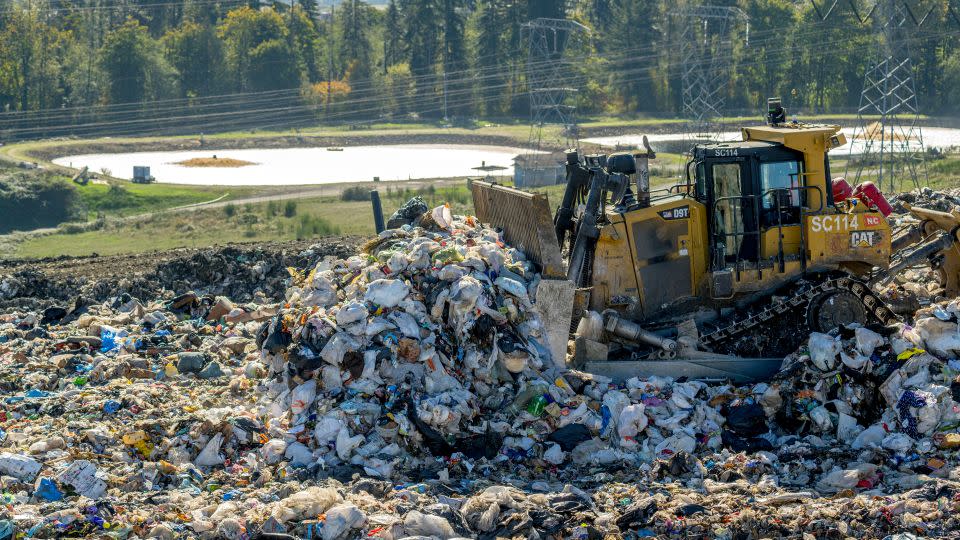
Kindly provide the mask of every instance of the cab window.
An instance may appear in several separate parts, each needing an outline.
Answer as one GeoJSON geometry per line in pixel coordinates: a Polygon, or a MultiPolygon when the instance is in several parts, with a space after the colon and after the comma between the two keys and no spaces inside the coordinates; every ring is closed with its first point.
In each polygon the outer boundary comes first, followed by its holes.
{"type": "Polygon", "coordinates": [[[801,187],[801,167],[798,161],[783,161],[781,162],[760,163],[761,191],[763,196],[762,205],[763,210],[775,210],[777,206],[777,199],[780,198],[780,206],[799,207],[802,203],[802,189],[790,189],[801,187]],[[778,189],[786,189],[786,191],[770,192],[778,189]]]}

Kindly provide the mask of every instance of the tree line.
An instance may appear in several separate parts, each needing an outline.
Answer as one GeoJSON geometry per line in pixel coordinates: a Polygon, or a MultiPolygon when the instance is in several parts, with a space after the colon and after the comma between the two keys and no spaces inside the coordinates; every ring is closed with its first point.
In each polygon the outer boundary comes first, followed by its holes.
{"type": "MultiPolygon", "coordinates": [[[[703,24],[677,14],[673,0],[393,0],[375,7],[361,0],[345,0],[322,13],[313,0],[273,3],[249,0],[0,0],[0,140],[68,134],[140,134],[249,128],[286,128],[313,124],[449,118],[458,123],[478,118],[528,118],[529,105],[526,69],[560,65],[567,86],[580,90],[567,99],[580,115],[681,114],[683,66],[679,54],[684,26],[703,24]],[[525,23],[537,17],[570,18],[588,29],[564,40],[562,58],[544,62],[530,56],[525,23]]],[[[749,17],[749,29],[733,22],[726,33],[710,37],[726,52],[714,59],[726,69],[722,94],[728,111],[758,111],[768,96],[781,95],[791,109],[817,113],[851,112],[858,106],[864,71],[875,58],[881,34],[874,23],[861,24],[852,11],[840,9],[823,21],[809,2],[786,0],[714,1],[741,8],[749,17]]],[[[960,113],[960,40],[945,1],[905,42],[912,54],[919,102],[926,114],[960,113]]]]}

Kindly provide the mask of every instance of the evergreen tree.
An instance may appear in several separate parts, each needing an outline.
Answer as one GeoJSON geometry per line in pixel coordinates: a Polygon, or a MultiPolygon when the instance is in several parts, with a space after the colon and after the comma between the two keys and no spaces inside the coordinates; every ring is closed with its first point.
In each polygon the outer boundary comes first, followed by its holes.
{"type": "Polygon", "coordinates": [[[491,117],[504,113],[504,101],[503,97],[506,93],[503,87],[506,80],[505,71],[507,60],[504,50],[503,27],[505,20],[504,0],[485,0],[479,5],[478,32],[476,46],[476,65],[478,70],[481,102],[484,113],[491,117]]]}
{"type": "Polygon", "coordinates": [[[658,60],[657,56],[650,53],[657,50],[659,38],[659,27],[649,23],[651,19],[657,20],[658,0],[614,0],[613,9],[609,32],[615,35],[630,36],[627,47],[631,51],[626,56],[615,50],[609,52],[614,57],[612,73],[612,85],[622,97],[621,101],[623,109],[631,111],[658,111],[660,106],[657,100],[656,85],[653,79],[658,60]],[[642,58],[638,61],[626,61],[632,58],[642,58]]]}
{"type": "Polygon", "coordinates": [[[289,39],[289,45],[302,64],[302,70],[305,70],[307,79],[312,82],[322,79],[327,68],[321,63],[320,52],[320,34],[316,25],[310,14],[298,5],[294,5],[288,12],[285,18],[289,39]]]}
{"type": "Polygon", "coordinates": [[[464,39],[465,23],[463,13],[463,0],[443,0],[443,34],[444,38],[442,56],[443,81],[446,106],[444,111],[449,115],[456,116],[462,114],[469,109],[470,91],[470,82],[467,75],[466,49],[464,39]]]}
{"type": "MultiPolygon", "coordinates": [[[[574,19],[594,28],[593,39],[560,44],[571,66],[569,83],[581,91],[569,102],[585,113],[680,112],[682,87],[678,54],[683,21],[668,15],[675,5],[667,0],[386,0],[382,11],[360,0],[341,0],[327,23],[314,0],[297,0],[290,4],[260,1],[216,2],[205,0],[159,3],[154,0],[0,0],[0,111],[46,111],[39,116],[12,115],[0,128],[40,135],[39,117],[51,126],[124,119],[119,115],[107,117],[98,104],[152,101],[166,96],[199,97],[226,93],[292,89],[290,104],[302,99],[325,112],[330,120],[376,114],[442,116],[444,95],[450,117],[471,114],[527,119],[529,109],[526,67],[529,45],[522,26],[537,17],[574,19]]],[[[782,95],[792,111],[826,113],[848,111],[858,106],[865,71],[875,62],[880,34],[873,24],[860,24],[849,8],[839,8],[823,22],[809,3],[792,0],[724,1],[717,5],[738,5],[750,15],[750,45],[734,23],[732,33],[712,34],[713,45],[726,39],[724,65],[730,71],[723,93],[727,112],[758,111],[770,95],[782,95]]],[[[956,111],[956,81],[960,79],[960,42],[948,31],[955,26],[945,4],[934,9],[923,28],[909,37],[920,108],[927,114],[956,111]]],[[[236,111],[237,100],[215,105],[225,111],[236,111]]]]}
{"type": "Polygon", "coordinates": [[[506,0],[503,31],[506,35],[504,51],[504,56],[507,60],[504,66],[509,75],[509,86],[506,91],[510,99],[508,113],[518,117],[526,117],[529,113],[529,100],[525,92],[525,70],[528,45],[523,38],[523,25],[534,17],[528,17],[527,0],[506,0]]]}
{"type": "Polygon", "coordinates": [[[438,88],[436,66],[441,47],[442,28],[441,24],[442,18],[441,7],[436,0],[405,0],[403,9],[405,24],[404,40],[409,50],[411,72],[415,79],[416,91],[416,111],[428,115],[437,116],[440,110],[437,92],[438,88]]]}
{"type": "Polygon", "coordinates": [[[404,52],[400,42],[402,34],[401,16],[399,8],[395,0],[390,0],[386,11],[383,40],[385,45],[384,52],[384,59],[385,73],[389,67],[402,61],[404,52]]]}
{"type": "Polygon", "coordinates": [[[561,19],[566,18],[565,2],[556,0],[528,0],[528,13],[530,19],[543,18],[561,19]]]}
{"type": "Polygon", "coordinates": [[[315,30],[319,31],[318,22],[321,17],[318,4],[316,0],[296,0],[296,5],[305,13],[315,30]]]}
{"type": "Polygon", "coordinates": [[[340,61],[345,74],[352,84],[363,80],[368,87],[373,71],[373,52],[370,38],[372,19],[371,7],[365,2],[361,0],[346,0],[340,4],[338,26],[341,30],[340,47],[340,61]]]}

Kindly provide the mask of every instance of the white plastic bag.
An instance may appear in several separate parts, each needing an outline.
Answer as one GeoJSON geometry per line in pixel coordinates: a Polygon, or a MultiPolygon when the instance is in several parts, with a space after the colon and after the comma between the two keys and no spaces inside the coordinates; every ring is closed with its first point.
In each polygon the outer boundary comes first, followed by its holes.
{"type": "Polygon", "coordinates": [[[339,419],[330,417],[320,417],[317,421],[314,431],[314,438],[321,447],[335,442],[343,424],[339,419]]]}
{"type": "Polygon", "coordinates": [[[294,442],[287,445],[284,456],[290,463],[293,467],[303,467],[311,465],[314,461],[313,455],[310,449],[305,445],[299,442],[294,442]]]}
{"type": "Polygon", "coordinates": [[[876,472],[878,466],[868,463],[860,463],[855,468],[845,469],[835,469],[821,478],[817,485],[818,489],[825,492],[834,492],[855,487],[861,479],[873,476],[876,472]]]}
{"type": "Polygon", "coordinates": [[[857,423],[855,418],[840,412],[837,424],[837,439],[847,444],[849,444],[856,439],[862,430],[862,429],[857,423]]]}
{"type": "Polygon", "coordinates": [[[840,355],[842,363],[848,367],[855,370],[860,370],[866,365],[869,360],[867,356],[862,355],[859,351],[854,351],[854,355],[849,355],[845,352],[841,350],[840,355]]]}
{"type": "Polygon", "coordinates": [[[401,252],[392,253],[387,262],[387,266],[391,274],[402,272],[407,266],[409,262],[405,254],[401,252]]]}
{"type": "Polygon", "coordinates": [[[841,344],[834,338],[826,334],[814,332],[809,337],[808,345],[810,352],[811,361],[822,371],[830,371],[836,366],[836,358],[841,349],[841,344]]]}
{"type": "Polygon", "coordinates": [[[957,322],[942,321],[934,317],[927,317],[917,321],[915,325],[917,331],[923,340],[926,350],[941,358],[948,358],[955,357],[960,350],[960,329],[957,322]]]}
{"type": "Polygon", "coordinates": [[[210,440],[194,461],[195,465],[208,467],[222,464],[224,460],[220,454],[220,450],[223,443],[223,434],[218,432],[210,440]]]}
{"type": "Polygon", "coordinates": [[[648,419],[645,413],[645,408],[643,404],[635,404],[625,407],[621,412],[617,423],[618,433],[622,439],[627,438],[635,439],[637,435],[647,427],[648,423],[648,419]]]}
{"type": "Polygon", "coordinates": [[[420,339],[420,327],[415,318],[407,312],[398,310],[391,314],[389,320],[396,324],[405,337],[420,339]]]}
{"type": "Polygon", "coordinates": [[[452,229],[453,223],[453,218],[449,206],[445,204],[434,208],[431,212],[431,216],[440,228],[449,230],[452,229]]]}
{"type": "Polygon", "coordinates": [[[362,435],[350,436],[348,428],[345,426],[339,430],[335,444],[338,457],[343,460],[348,460],[353,450],[360,446],[365,440],[362,435]]]}
{"type": "Polygon", "coordinates": [[[409,294],[409,287],[402,281],[394,279],[378,279],[368,284],[364,299],[380,307],[389,308],[395,307],[409,294]]]}
{"type": "Polygon", "coordinates": [[[655,447],[655,454],[659,456],[665,450],[669,449],[673,455],[682,452],[693,453],[696,448],[696,441],[693,437],[681,432],[673,435],[665,439],[655,447]]]}
{"type": "Polygon", "coordinates": [[[337,366],[327,365],[322,368],[321,373],[321,379],[323,383],[323,388],[328,392],[342,389],[343,385],[343,374],[337,366]]]}
{"type": "Polygon", "coordinates": [[[342,306],[336,313],[336,321],[338,325],[344,326],[358,322],[367,318],[368,312],[364,304],[357,302],[351,302],[342,306]]]}
{"type": "Polygon", "coordinates": [[[107,485],[104,480],[97,476],[97,469],[94,463],[86,460],[78,460],[71,463],[69,467],[60,474],[57,479],[60,483],[72,486],[75,492],[85,497],[96,500],[102,497],[106,493],[107,485]]]}
{"type": "Polygon", "coordinates": [[[516,280],[504,276],[500,276],[494,282],[500,289],[520,299],[524,306],[530,306],[529,296],[525,285],[516,280]]]}
{"type": "Polygon", "coordinates": [[[283,523],[313,518],[340,502],[342,498],[334,488],[311,486],[275,503],[272,515],[278,522],[283,523]]]}
{"type": "Polygon", "coordinates": [[[881,444],[883,448],[890,450],[898,454],[906,454],[913,446],[914,442],[911,437],[903,433],[891,433],[884,437],[881,444]]]}
{"type": "Polygon", "coordinates": [[[875,349],[883,346],[886,342],[883,336],[864,327],[859,327],[855,329],[855,336],[858,351],[865,357],[869,358],[873,353],[875,349]]]}
{"type": "Polygon", "coordinates": [[[340,332],[333,335],[325,345],[321,352],[321,357],[327,362],[335,366],[339,366],[346,352],[356,350],[360,347],[360,343],[350,335],[344,332],[340,332]]]}
{"type": "Polygon", "coordinates": [[[260,450],[262,455],[267,464],[274,464],[279,462],[284,456],[287,446],[286,442],[281,439],[271,439],[260,448],[260,450]]]}
{"type": "Polygon", "coordinates": [[[549,463],[559,465],[564,462],[566,455],[565,453],[558,444],[553,444],[543,453],[543,459],[549,463]]]}
{"type": "Polygon", "coordinates": [[[314,401],[316,396],[317,386],[317,382],[314,378],[294,388],[291,394],[291,412],[295,415],[299,415],[308,410],[314,401]]]}
{"type": "Polygon", "coordinates": [[[450,523],[444,517],[426,514],[413,510],[406,514],[403,523],[404,528],[408,536],[434,537],[446,540],[457,537],[457,535],[450,523]]]}
{"type": "Polygon", "coordinates": [[[310,290],[302,299],[305,306],[322,306],[324,307],[332,305],[337,302],[337,292],[333,284],[334,275],[330,270],[316,273],[310,285],[310,290]]]}
{"type": "Polygon", "coordinates": [[[321,536],[323,540],[338,540],[347,536],[351,530],[361,528],[366,521],[366,515],[356,506],[352,504],[346,503],[337,505],[329,509],[325,513],[325,518],[321,532],[321,536]]]}
{"type": "Polygon", "coordinates": [[[822,405],[809,411],[809,416],[820,433],[824,433],[831,432],[835,429],[829,411],[822,405]]]}
{"type": "Polygon", "coordinates": [[[858,450],[870,447],[879,447],[885,437],[886,431],[883,427],[882,422],[871,426],[859,433],[851,444],[851,448],[858,450]]]}

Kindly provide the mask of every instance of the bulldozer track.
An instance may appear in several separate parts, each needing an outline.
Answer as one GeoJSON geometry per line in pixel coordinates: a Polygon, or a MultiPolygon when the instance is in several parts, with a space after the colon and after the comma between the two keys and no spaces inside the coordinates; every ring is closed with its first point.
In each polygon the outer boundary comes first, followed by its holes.
{"type": "Polygon", "coordinates": [[[701,347],[710,350],[740,336],[745,333],[786,314],[808,307],[813,300],[822,294],[835,291],[848,291],[858,298],[871,316],[883,325],[892,324],[900,320],[881,298],[874,294],[867,284],[848,276],[843,276],[828,279],[796,291],[791,296],[775,302],[756,313],[736,321],[716,331],[701,337],[699,343],[701,347]]]}

